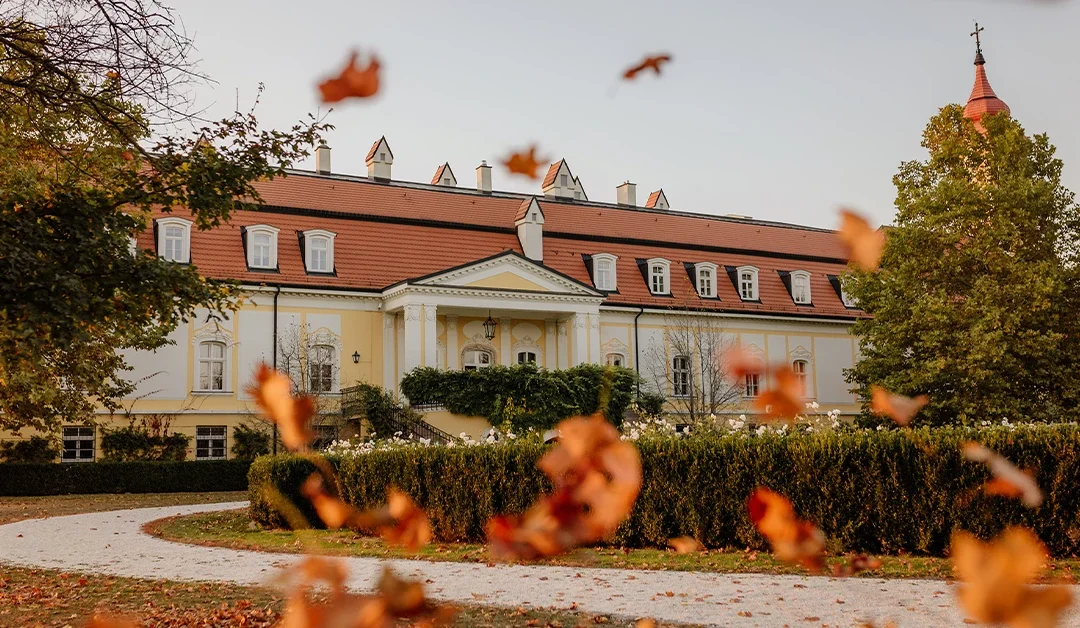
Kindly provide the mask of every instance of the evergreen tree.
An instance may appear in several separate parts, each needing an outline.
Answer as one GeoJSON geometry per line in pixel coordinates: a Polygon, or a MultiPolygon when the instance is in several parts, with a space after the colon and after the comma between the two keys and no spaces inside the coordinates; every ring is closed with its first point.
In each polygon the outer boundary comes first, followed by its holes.
{"type": "Polygon", "coordinates": [[[896,226],[887,228],[887,242],[878,273],[853,272],[848,289],[871,318],[858,321],[853,330],[860,338],[862,358],[847,376],[862,396],[875,384],[904,395],[928,394],[932,400],[916,421],[938,424],[1002,419],[1055,421],[1073,417],[1080,388],[1080,329],[1077,250],[1080,243],[1080,215],[1072,193],[1061,185],[1062,164],[1045,134],[1028,136],[1019,123],[1004,113],[984,119],[985,133],[978,132],[958,105],[944,107],[926,126],[922,144],[930,153],[926,160],[905,162],[896,176],[896,226]]]}

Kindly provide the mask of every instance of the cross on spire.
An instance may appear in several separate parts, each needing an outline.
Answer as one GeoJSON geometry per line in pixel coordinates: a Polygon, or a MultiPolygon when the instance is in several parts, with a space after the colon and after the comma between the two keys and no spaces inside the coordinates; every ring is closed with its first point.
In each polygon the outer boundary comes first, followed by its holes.
{"type": "Polygon", "coordinates": [[[976,51],[975,65],[981,65],[986,64],[982,54],[981,45],[981,40],[980,36],[981,32],[985,30],[984,28],[979,26],[977,20],[975,23],[975,30],[969,35],[975,37],[977,50],[976,51]]]}

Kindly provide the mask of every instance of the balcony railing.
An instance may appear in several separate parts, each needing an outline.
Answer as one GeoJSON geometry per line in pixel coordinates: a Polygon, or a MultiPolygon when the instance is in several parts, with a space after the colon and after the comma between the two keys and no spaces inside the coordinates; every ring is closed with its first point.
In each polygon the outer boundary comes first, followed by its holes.
{"type": "MultiPolygon", "coordinates": [[[[447,444],[457,439],[456,438],[421,419],[403,416],[388,416],[382,418],[382,422],[390,428],[390,435],[400,434],[404,438],[415,440],[424,440],[434,444],[447,444]]],[[[342,388],[341,397],[341,412],[343,417],[347,419],[363,418],[363,393],[361,387],[342,388]]]]}

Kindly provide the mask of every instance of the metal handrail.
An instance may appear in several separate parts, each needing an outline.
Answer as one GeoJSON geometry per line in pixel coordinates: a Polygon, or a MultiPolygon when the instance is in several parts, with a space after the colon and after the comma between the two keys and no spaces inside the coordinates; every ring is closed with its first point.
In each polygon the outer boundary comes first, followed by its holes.
{"type": "MultiPolygon", "coordinates": [[[[447,444],[456,440],[453,436],[421,419],[404,421],[394,417],[384,417],[383,420],[391,426],[395,433],[399,432],[404,436],[416,439],[423,439],[432,443],[447,444]]],[[[350,387],[341,390],[341,415],[346,418],[354,418],[361,415],[359,407],[359,387],[350,387]]]]}

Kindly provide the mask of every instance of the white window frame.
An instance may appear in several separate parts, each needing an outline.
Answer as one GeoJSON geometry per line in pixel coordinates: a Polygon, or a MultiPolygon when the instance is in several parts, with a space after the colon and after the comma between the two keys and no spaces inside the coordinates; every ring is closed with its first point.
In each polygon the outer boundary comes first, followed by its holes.
{"type": "Polygon", "coordinates": [[[195,460],[223,460],[227,459],[228,445],[228,428],[224,425],[215,425],[211,426],[203,425],[196,426],[195,451],[195,460]],[[214,450],[221,450],[221,455],[214,455],[214,450]],[[215,446],[215,441],[220,441],[220,447],[215,446]],[[199,455],[204,452],[204,455],[199,455]]]}
{"type": "Polygon", "coordinates": [[[760,300],[759,281],[759,271],[756,267],[750,266],[741,266],[736,269],[736,276],[738,284],[738,291],[740,299],[744,301],[755,301],[760,300]],[[748,273],[751,276],[748,283],[749,287],[749,295],[748,297],[744,277],[744,273],[748,273]]]}
{"type": "Polygon", "coordinates": [[[808,305],[812,304],[812,298],[810,281],[811,277],[810,272],[799,270],[790,273],[791,289],[793,302],[802,305],[808,305]],[[799,294],[802,292],[798,288],[798,282],[804,282],[805,294],[799,294]]]}
{"type": "Polygon", "coordinates": [[[755,398],[759,396],[761,391],[761,374],[754,372],[756,373],[746,373],[743,384],[743,397],[749,399],[755,398]]]}
{"type": "Polygon", "coordinates": [[[222,393],[229,392],[229,344],[221,339],[208,339],[199,341],[196,346],[195,375],[195,391],[201,393],[222,393]],[[213,365],[221,363],[221,388],[213,388],[213,365]],[[203,387],[203,364],[207,364],[209,387],[203,387]],[[220,358],[213,356],[213,349],[214,345],[222,347],[222,354],[220,358]],[[202,356],[203,346],[207,346],[208,356],[202,356]]]}
{"type": "Polygon", "coordinates": [[[157,244],[158,254],[161,258],[178,263],[186,264],[190,263],[191,257],[191,246],[190,248],[192,222],[178,217],[157,218],[157,244]],[[168,240],[166,233],[171,228],[180,228],[182,232],[180,239],[181,250],[178,258],[166,257],[166,247],[168,240]]]}
{"type": "Polygon", "coordinates": [[[308,363],[309,393],[327,393],[336,392],[337,384],[335,374],[335,368],[337,364],[337,349],[334,345],[322,343],[311,346],[308,363]]]}
{"type": "Polygon", "coordinates": [[[808,380],[810,368],[808,360],[799,358],[792,361],[791,366],[796,378],[801,384],[803,397],[809,397],[809,389],[808,380]]]}
{"type": "Polygon", "coordinates": [[[617,290],[617,256],[605,253],[593,254],[594,285],[596,289],[609,292],[617,290]],[[608,273],[608,281],[605,286],[601,280],[600,267],[603,262],[609,264],[608,273]]]}
{"type": "Polygon", "coordinates": [[[320,229],[308,230],[303,233],[305,241],[305,267],[307,272],[332,274],[335,268],[334,261],[334,242],[336,237],[336,233],[320,229]],[[314,240],[325,238],[327,243],[326,256],[326,269],[318,269],[314,268],[312,263],[313,259],[312,253],[314,240]]]}
{"type": "Polygon", "coordinates": [[[648,287],[651,293],[655,295],[666,295],[671,293],[670,264],[668,260],[661,258],[655,258],[647,260],[648,278],[648,287]],[[656,283],[655,278],[660,277],[663,284],[663,290],[656,290],[656,283]],[[655,272],[660,269],[660,273],[655,272]]]}
{"type": "Polygon", "coordinates": [[[605,366],[613,366],[626,367],[626,357],[621,353],[615,352],[605,354],[605,366]]]}
{"type": "Polygon", "coordinates": [[[717,275],[718,265],[708,262],[695,263],[696,288],[700,297],[705,298],[715,298],[717,295],[717,275]],[[703,273],[707,273],[709,278],[707,286],[703,281],[703,273]]]}
{"type": "Polygon", "coordinates": [[[96,454],[96,429],[92,426],[63,426],[61,433],[61,452],[60,457],[62,463],[75,463],[94,462],[96,454]],[[75,447],[71,451],[75,453],[70,458],[65,455],[69,450],[65,447],[67,442],[75,442],[75,447]],[[81,457],[80,454],[85,451],[90,451],[89,457],[81,457]],[[73,431],[70,435],[68,430],[73,431]]]}
{"type": "Polygon", "coordinates": [[[249,268],[270,269],[276,269],[278,266],[278,237],[279,229],[268,225],[254,225],[246,228],[247,248],[247,261],[249,268]],[[269,252],[267,264],[259,264],[255,254],[256,248],[256,236],[263,235],[268,236],[269,240],[269,252]]]}
{"type": "Polygon", "coordinates": [[[539,364],[539,353],[534,349],[518,350],[515,355],[515,364],[519,365],[532,363],[533,365],[539,364]],[[531,360],[527,357],[530,355],[533,356],[531,360]],[[522,356],[526,357],[524,361],[522,361],[522,356]]]}
{"type": "Polygon", "coordinates": [[[495,352],[489,348],[483,347],[477,347],[467,347],[462,350],[462,370],[476,370],[489,367],[495,364],[495,352]],[[489,357],[486,362],[478,358],[482,353],[489,357]]]}
{"type": "Polygon", "coordinates": [[[689,398],[692,393],[692,363],[690,357],[685,355],[677,355],[672,358],[672,398],[689,398]]]}

